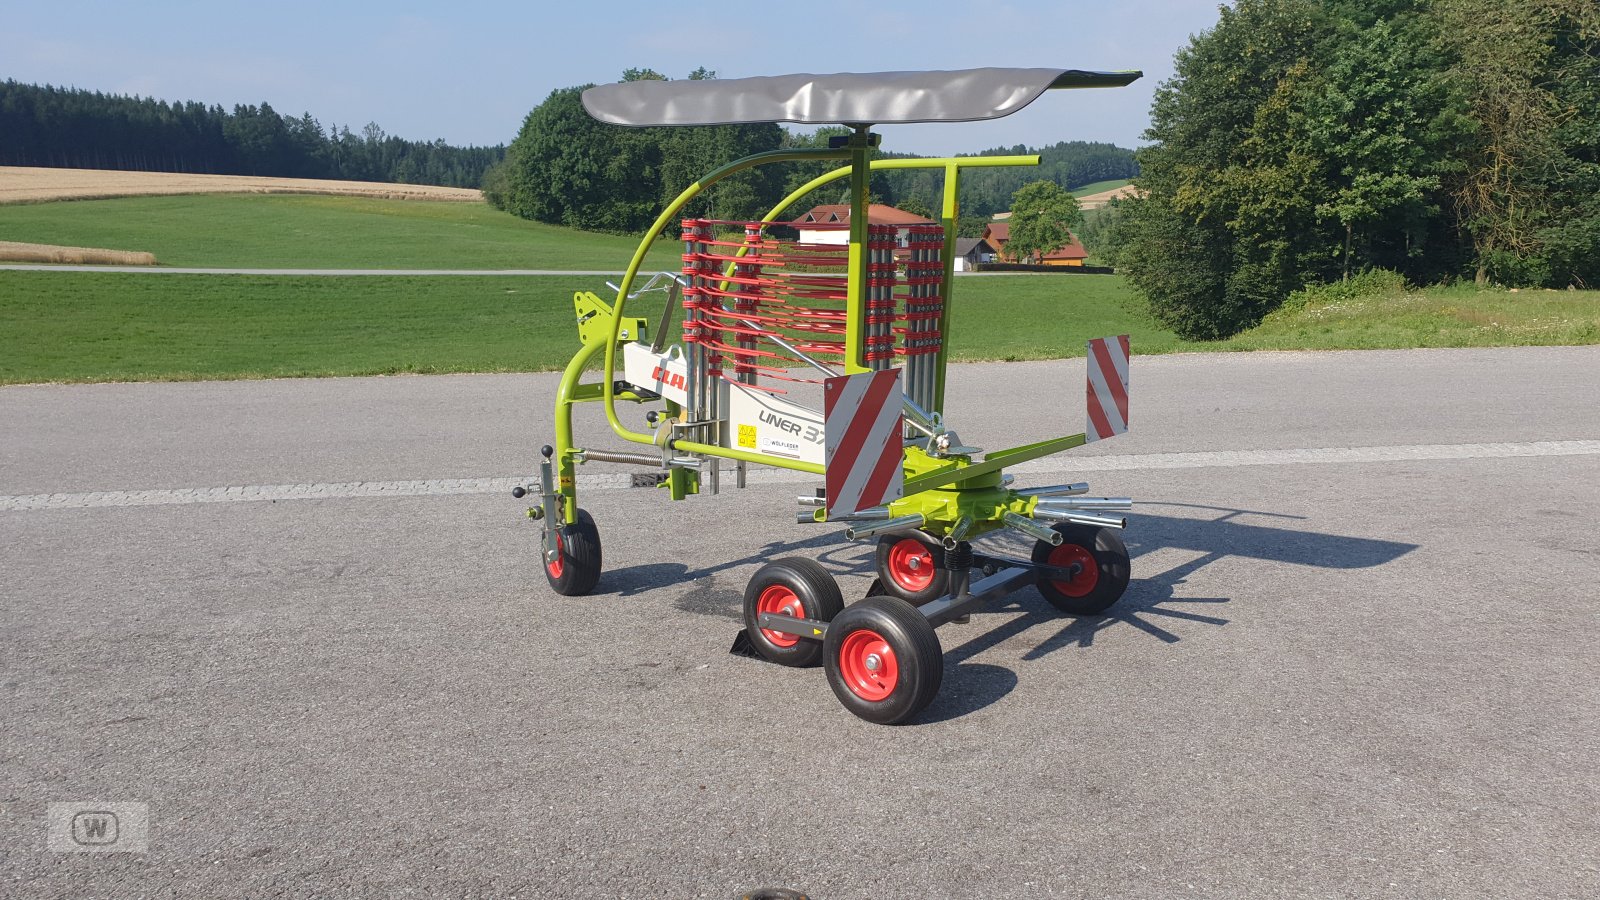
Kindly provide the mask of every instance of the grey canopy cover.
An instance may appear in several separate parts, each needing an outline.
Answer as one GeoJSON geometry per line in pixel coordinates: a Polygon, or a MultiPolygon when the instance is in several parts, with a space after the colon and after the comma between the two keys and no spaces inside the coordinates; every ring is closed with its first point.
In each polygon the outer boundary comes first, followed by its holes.
{"type": "Polygon", "coordinates": [[[1003,117],[1022,109],[1049,88],[1122,87],[1142,76],[1138,71],[1108,73],[1049,68],[981,68],[949,71],[783,75],[724,80],[640,81],[601,85],[584,91],[581,99],[590,115],[603,122],[628,126],[709,125],[774,122],[810,124],[889,124],[974,121],[1003,117]]]}

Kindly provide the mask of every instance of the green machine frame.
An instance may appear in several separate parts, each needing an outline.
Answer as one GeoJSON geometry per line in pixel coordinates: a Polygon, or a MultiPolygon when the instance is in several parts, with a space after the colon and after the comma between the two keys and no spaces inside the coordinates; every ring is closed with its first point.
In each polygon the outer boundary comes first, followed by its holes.
{"type": "MultiPolygon", "coordinates": [[[[960,175],[961,169],[1039,165],[1038,155],[871,160],[877,139],[865,126],[854,129],[841,149],[784,151],[753,155],[723,166],[686,188],[657,218],[631,258],[611,305],[579,295],[583,347],[565,368],[556,399],[555,456],[563,522],[577,521],[576,470],[583,453],[573,439],[572,406],[585,402],[602,402],[614,433],[625,441],[653,445],[672,436],[668,426],[653,434],[630,430],[618,417],[616,401],[644,402],[655,399],[621,388],[616,377],[618,348],[649,330],[645,319],[628,317],[626,303],[651,246],[687,203],[722,178],[758,165],[784,162],[830,160],[847,161],[845,165],[798,187],[761,219],[771,224],[795,202],[816,188],[848,177],[851,197],[845,374],[868,371],[862,359],[867,210],[870,172],[906,169],[942,169],[944,176],[941,222],[945,231],[943,295],[946,299],[939,329],[946,336],[936,358],[936,408],[931,413],[942,414],[949,349],[949,333],[960,175]],[[604,375],[598,383],[583,384],[582,375],[603,354],[604,375]]],[[[1086,436],[1081,433],[986,454],[981,462],[966,455],[935,457],[916,447],[907,448],[905,497],[890,507],[891,517],[924,514],[928,530],[944,534],[967,517],[972,537],[1000,526],[1004,512],[1030,516],[1036,499],[1004,496],[1000,472],[1006,467],[1082,445],[1086,436]],[[942,488],[936,496],[918,496],[942,488]]],[[[822,465],[709,444],[674,439],[670,449],[705,456],[786,468],[821,475],[822,465]]],[[[672,468],[666,483],[675,500],[699,492],[699,473],[692,468],[672,468]]],[[[667,419],[681,412],[668,401],[667,419]]],[[[826,522],[826,514],[818,509],[815,521],[826,522]]]]}
{"type": "MultiPolygon", "coordinates": [[[[705,125],[779,121],[848,126],[827,148],[764,152],[725,164],[684,189],[651,223],[609,300],[586,290],[573,297],[581,346],[562,374],[555,400],[555,445],[544,447],[538,489],[542,502],[527,513],[543,523],[541,562],[552,585],[560,594],[589,594],[600,577],[599,532],[578,503],[577,468],[588,460],[656,466],[673,501],[701,493],[708,462],[713,493],[717,491],[721,460],[734,462],[741,487],[746,464],[761,464],[826,477],[824,464],[717,444],[718,415],[694,423],[685,406],[621,376],[623,347],[653,337],[652,354],[660,354],[670,330],[679,281],[671,275],[665,313],[654,323],[629,308],[656,280],[634,290],[649,250],[690,201],[724,178],[753,167],[788,162],[835,162],[841,165],[790,192],[759,221],[772,225],[793,204],[819,187],[848,178],[850,207],[845,264],[843,365],[840,372],[805,358],[832,376],[880,371],[868,360],[869,184],[873,172],[913,169],[942,170],[943,266],[931,392],[919,376],[919,394],[927,409],[905,396],[901,497],[876,507],[830,515],[823,498],[801,498],[797,521],[843,524],[850,539],[879,537],[878,580],[868,598],[846,607],[833,577],[811,559],[775,559],[757,571],[745,593],[745,624],[734,649],[791,667],[824,663],[833,692],[850,711],[871,722],[902,723],[929,704],[938,688],[943,659],[933,627],[959,619],[973,607],[1032,584],[1057,608],[1073,614],[1095,614],[1116,602],[1128,584],[1128,553],[1117,534],[1126,522],[1106,513],[1131,508],[1127,498],[1085,498],[1086,483],[1015,490],[1004,468],[1083,445],[1089,436],[1079,433],[987,453],[964,445],[943,422],[949,358],[961,172],[966,169],[1038,165],[1039,156],[873,159],[880,140],[870,124],[977,120],[1009,115],[1052,88],[1123,86],[1140,77],[1138,72],[1099,73],[1056,69],[977,69],[945,72],[754,78],[728,82],[610,84],[584,92],[584,105],[597,120],[632,126],[705,125]],[[601,403],[614,435],[653,452],[623,452],[580,446],[574,437],[573,410],[580,403],[601,403]],[[975,553],[970,540],[1006,528],[1036,540],[1031,561],[975,553]],[[647,416],[651,431],[633,431],[618,417],[618,401],[664,404],[647,416]],[[584,382],[585,373],[599,367],[599,381],[584,382]]],[[[1126,413],[1126,338],[1121,339],[1121,393],[1114,395],[1126,413]]],[[[733,278],[737,263],[731,263],[700,279],[733,278]]],[[[689,384],[713,381],[702,373],[689,384]]]]}

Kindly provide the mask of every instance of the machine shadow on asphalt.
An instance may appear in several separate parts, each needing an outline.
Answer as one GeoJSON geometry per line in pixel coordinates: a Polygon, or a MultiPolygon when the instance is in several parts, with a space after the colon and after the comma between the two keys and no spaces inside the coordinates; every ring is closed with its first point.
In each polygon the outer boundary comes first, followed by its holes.
{"type": "MultiPolygon", "coordinates": [[[[1138,574],[1139,561],[1176,554],[1189,557],[1160,571],[1134,576],[1122,601],[1106,615],[1075,617],[1021,656],[1030,662],[1067,647],[1091,648],[1100,634],[1119,625],[1128,625],[1166,644],[1180,642],[1175,623],[1220,627],[1230,622],[1219,614],[1232,597],[1177,597],[1176,587],[1201,568],[1231,557],[1330,569],[1369,568],[1387,564],[1418,548],[1416,544],[1240,522],[1241,517],[1302,521],[1306,517],[1217,506],[1149,501],[1140,504],[1141,510],[1169,508],[1183,515],[1137,514],[1127,542],[1138,574]]],[[[693,570],[679,563],[650,564],[614,570],[606,578],[616,597],[630,597],[676,582],[692,585],[673,605],[683,611],[738,621],[744,582],[722,584],[719,574],[807,550],[834,576],[872,576],[874,569],[870,544],[852,543],[836,532],[800,540],[769,543],[744,557],[693,570]]],[[[978,614],[979,619],[1009,615],[1005,622],[945,651],[946,681],[961,688],[942,693],[917,721],[925,725],[957,718],[995,703],[1016,687],[1017,674],[1004,666],[971,661],[975,656],[1041,626],[1060,625],[1063,615],[1030,591],[1010,595],[1005,603],[978,614]]],[[[988,551],[1026,559],[1030,548],[1024,540],[1002,533],[982,540],[988,551]]]]}
{"type": "MultiPolygon", "coordinates": [[[[1067,647],[1090,648],[1099,634],[1118,625],[1128,625],[1170,645],[1182,637],[1157,622],[1161,619],[1223,627],[1228,619],[1179,606],[1187,605],[1218,612],[1232,597],[1176,597],[1176,586],[1203,567],[1230,557],[1331,569],[1369,568],[1387,564],[1418,548],[1415,544],[1251,524],[1237,520],[1244,516],[1301,521],[1306,517],[1224,507],[1151,501],[1140,503],[1141,508],[1162,507],[1220,513],[1212,518],[1140,514],[1129,532],[1129,548],[1138,573],[1138,560],[1176,552],[1193,554],[1188,560],[1160,571],[1133,578],[1124,599],[1104,616],[1080,616],[1024,654],[1023,659],[1033,660],[1067,647]]],[[[1061,621],[1060,614],[1031,595],[1019,593],[992,613],[1025,613],[946,653],[947,659],[962,660],[1038,626],[1061,621]]]]}
{"type": "MultiPolygon", "coordinates": [[[[705,581],[721,573],[741,567],[759,565],[779,557],[813,551],[817,559],[832,575],[870,575],[873,570],[872,546],[848,541],[840,532],[829,532],[800,540],[771,542],[744,557],[692,569],[680,563],[653,563],[616,569],[607,572],[597,596],[609,593],[621,597],[631,597],[658,589],[664,584],[695,582],[703,590],[705,581]]],[[[678,604],[685,611],[725,614],[736,619],[740,614],[737,601],[727,611],[702,603],[678,604]]],[[[738,586],[738,594],[743,595],[743,581],[738,586]]]]}

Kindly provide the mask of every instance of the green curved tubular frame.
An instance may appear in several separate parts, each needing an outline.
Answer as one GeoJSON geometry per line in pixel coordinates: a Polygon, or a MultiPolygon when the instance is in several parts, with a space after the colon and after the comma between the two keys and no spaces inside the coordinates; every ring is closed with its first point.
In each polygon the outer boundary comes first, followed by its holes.
{"type": "MultiPolygon", "coordinates": [[[[761,221],[771,223],[790,206],[815,188],[849,177],[851,184],[851,224],[847,306],[849,321],[859,321],[865,309],[861,289],[866,268],[867,204],[871,171],[936,168],[945,170],[941,218],[945,231],[945,285],[952,282],[958,214],[959,171],[964,168],[1035,166],[1040,162],[1038,155],[944,158],[870,160],[874,138],[864,127],[856,129],[842,148],[772,151],[740,159],[718,168],[685,189],[658,216],[641,241],[622,277],[610,318],[610,331],[586,342],[565,368],[556,399],[556,452],[564,518],[570,523],[576,515],[575,461],[571,409],[575,403],[602,399],[608,423],[619,438],[636,443],[656,445],[657,437],[630,430],[620,422],[616,409],[616,359],[628,295],[652,244],[689,201],[720,180],[745,169],[773,162],[848,160],[848,164],[809,181],[781,200],[761,221]],[[601,385],[581,384],[584,371],[603,353],[604,375],[601,385]]],[[[797,470],[822,475],[822,465],[679,439],[673,445],[680,451],[797,470]]],[[[937,358],[936,409],[942,409],[949,339],[949,302],[939,324],[945,340],[937,358]]],[[[847,332],[845,372],[864,371],[860,334],[847,332]]],[[[919,489],[956,481],[963,476],[953,471],[924,472],[919,489]]],[[[1034,458],[1063,448],[1042,446],[1024,458],[1034,458]]]]}
{"type": "MultiPolygon", "coordinates": [[[[637,249],[623,277],[614,309],[613,332],[606,348],[605,414],[618,437],[637,443],[655,443],[651,435],[632,431],[621,423],[616,413],[612,374],[627,295],[651,245],[686,204],[705,189],[725,177],[751,167],[773,162],[847,158],[851,149],[778,151],[759,154],[727,164],[684,190],[656,219],[637,249]]],[[[946,233],[944,259],[946,284],[952,275],[958,213],[959,170],[963,168],[1038,166],[1040,157],[1036,155],[1011,156],[872,160],[867,163],[867,171],[937,168],[946,170],[941,218],[946,233]]],[[[774,222],[789,206],[814,189],[853,175],[857,167],[849,164],[813,179],[787,195],[760,220],[767,223],[774,222]]],[[[681,441],[677,444],[686,450],[819,473],[821,467],[718,447],[681,441]]],[[[937,397],[942,408],[946,349],[941,349],[937,366],[939,376],[937,397]]],[[[859,191],[852,190],[852,199],[866,200],[867,179],[862,177],[859,191]]],[[[949,303],[940,329],[948,335],[949,303]]],[[[853,209],[852,221],[866,222],[866,216],[856,216],[853,209]]]]}
{"type": "Polygon", "coordinates": [[[615,360],[625,304],[633,282],[651,246],[665,228],[687,203],[711,185],[728,176],[755,166],[773,162],[846,159],[849,150],[819,150],[771,151],[737,160],[713,171],[684,190],[662,212],[647,231],[630,262],[621,281],[613,311],[613,329],[605,348],[604,409],[613,430],[620,438],[637,443],[655,443],[651,435],[634,432],[623,426],[616,414],[614,384],[615,360]]]}
{"type": "MultiPolygon", "coordinates": [[[[942,258],[945,266],[943,277],[946,287],[952,282],[959,211],[959,173],[962,168],[1037,166],[1040,161],[1039,155],[1014,155],[1010,156],[874,160],[869,163],[869,171],[933,168],[944,168],[941,218],[945,239],[942,258]]],[[[795,190],[776,205],[761,221],[771,223],[796,201],[813,190],[851,174],[851,167],[843,167],[813,179],[795,190]]],[[[936,384],[934,410],[942,412],[949,344],[950,308],[948,298],[941,316],[939,330],[945,337],[935,359],[936,384]]],[[[746,251],[742,247],[736,255],[743,256],[746,251]]]]}

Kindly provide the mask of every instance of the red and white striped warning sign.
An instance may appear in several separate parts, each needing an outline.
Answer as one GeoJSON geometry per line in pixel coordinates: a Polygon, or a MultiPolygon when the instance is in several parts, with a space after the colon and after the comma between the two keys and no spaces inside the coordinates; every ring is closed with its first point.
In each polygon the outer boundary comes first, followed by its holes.
{"type": "Polygon", "coordinates": [[[825,506],[830,516],[847,515],[901,498],[904,492],[903,459],[903,405],[900,369],[893,369],[824,379],[825,506]]]}
{"type": "Polygon", "coordinates": [[[1086,392],[1087,409],[1086,442],[1109,438],[1127,431],[1129,418],[1129,335],[1090,340],[1087,345],[1088,369],[1086,392]]]}

